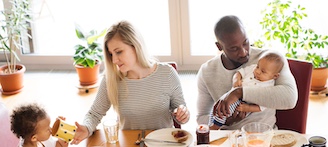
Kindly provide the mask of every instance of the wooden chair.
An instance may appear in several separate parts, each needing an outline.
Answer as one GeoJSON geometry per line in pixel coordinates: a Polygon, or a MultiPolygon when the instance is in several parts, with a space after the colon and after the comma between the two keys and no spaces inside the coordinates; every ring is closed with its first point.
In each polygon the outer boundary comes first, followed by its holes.
{"type": "MultiPolygon", "coordinates": [[[[165,62],[169,64],[177,70],[177,66],[176,62],[165,62]]],[[[178,123],[173,119],[174,127],[177,128],[181,128],[181,125],[178,123]]]]}
{"type": "Polygon", "coordinates": [[[8,110],[3,103],[0,102],[0,141],[1,145],[0,146],[7,147],[17,147],[19,143],[19,139],[15,136],[11,130],[11,126],[9,114],[8,110]]]}
{"type": "Polygon", "coordinates": [[[288,110],[277,110],[276,113],[277,122],[276,123],[279,129],[283,129],[297,131],[297,132],[305,134],[306,132],[306,128],[308,109],[308,103],[309,99],[310,87],[312,71],[312,65],[310,62],[297,60],[293,59],[288,59],[288,64],[289,62],[290,69],[295,79],[297,85],[298,93],[298,100],[296,105],[294,109],[288,110]]]}

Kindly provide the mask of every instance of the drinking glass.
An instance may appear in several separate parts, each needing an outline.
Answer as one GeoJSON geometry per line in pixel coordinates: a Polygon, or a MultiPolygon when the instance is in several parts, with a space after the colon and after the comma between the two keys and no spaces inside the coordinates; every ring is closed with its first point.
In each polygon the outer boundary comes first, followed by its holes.
{"type": "Polygon", "coordinates": [[[271,140],[274,134],[273,131],[272,127],[268,125],[263,123],[255,122],[256,123],[251,123],[247,124],[242,127],[242,132],[244,132],[245,136],[245,140],[244,144],[248,147],[269,147],[270,145],[271,140]]]}
{"type": "Polygon", "coordinates": [[[274,134],[272,127],[266,124],[258,122],[254,122],[244,125],[241,129],[241,131],[238,131],[231,135],[229,136],[233,137],[229,140],[232,140],[232,146],[237,145],[242,145],[245,147],[270,147],[270,143],[274,134]]]}
{"type": "Polygon", "coordinates": [[[118,141],[118,137],[119,125],[118,120],[114,119],[108,119],[103,122],[103,127],[106,137],[106,141],[109,143],[114,144],[118,141]]]}

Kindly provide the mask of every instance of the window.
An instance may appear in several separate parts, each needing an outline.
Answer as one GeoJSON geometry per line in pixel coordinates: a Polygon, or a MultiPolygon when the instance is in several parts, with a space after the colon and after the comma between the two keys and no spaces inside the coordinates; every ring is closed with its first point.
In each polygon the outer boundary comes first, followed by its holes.
{"type": "MultiPolygon", "coordinates": [[[[151,49],[149,51],[154,55],[170,55],[170,31],[168,9],[168,2],[165,0],[158,1],[148,0],[122,0],[118,1],[98,0],[68,0],[35,0],[34,11],[35,12],[33,31],[35,38],[35,42],[36,54],[41,54],[50,55],[54,54],[65,55],[72,55],[74,51],[73,47],[75,46],[78,39],[75,35],[74,26],[75,23],[79,24],[86,32],[95,28],[99,32],[109,27],[113,24],[121,20],[127,20],[131,22],[136,26],[143,36],[147,46],[151,49]]],[[[102,39],[100,39],[100,43],[102,43],[102,39]]]]}
{"type": "MultiPolygon", "coordinates": [[[[26,64],[27,68],[73,68],[72,63],[73,48],[78,40],[75,35],[74,28],[75,23],[81,25],[86,31],[93,29],[101,30],[107,28],[113,24],[120,20],[127,20],[131,22],[136,26],[143,36],[147,47],[150,53],[162,61],[175,61],[179,64],[179,69],[198,69],[200,65],[217,54],[218,51],[214,43],[216,41],[213,31],[214,25],[222,16],[230,14],[239,16],[246,27],[251,42],[258,36],[257,30],[262,27],[258,24],[261,17],[260,13],[265,7],[270,0],[255,0],[251,1],[235,0],[226,1],[222,0],[208,0],[204,1],[194,0],[123,0],[116,1],[101,0],[33,0],[33,11],[35,14],[35,21],[32,26],[34,53],[28,54],[20,55],[22,63],[26,64]]],[[[321,19],[328,17],[328,13],[324,1],[319,1],[313,2],[305,0],[296,1],[306,7],[309,16],[306,20],[306,24],[318,32],[328,34],[327,23],[321,19]]],[[[323,54],[328,54],[325,50],[323,50],[323,54]]],[[[98,40],[102,43],[102,39],[98,40]]]]}
{"type": "MultiPolygon", "coordinates": [[[[250,0],[252,1],[234,0],[227,1],[221,0],[208,0],[204,1],[190,0],[185,0],[183,5],[190,5],[182,14],[184,19],[182,26],[188,26],[181,28],[185,36],[183,36],[183,44],[187,49],[187,54],[183,54],[184,62],[196,64],[202,63],[214,55],[217,54],[218,50],[215,44],[216,40],[213,29],[215,24],[222,16],[229,15],[235,15],[239,17],[245,26],[250,42],[254,42],[258,37],[261,27],[259,23],[262,18],[261,11],[264,10],[268,3],[274,0],[250,0]]],[[[304,25],[315,30],[316,32],[328,35],[327,22],[322,20],[328,17],[328,12],[324,1],[316,1],[316,2],[304,0],[299,0],[297,1],[292,1],[293,4],[300,4],[301,6],[306,7],[306,11],[309,16],[303,20],[304,25]]],[[[320,53],[328,56],[327,49],[322,49],[320,53]]],[[[281,52],[280,48],[276,48],[281,52]]]]}

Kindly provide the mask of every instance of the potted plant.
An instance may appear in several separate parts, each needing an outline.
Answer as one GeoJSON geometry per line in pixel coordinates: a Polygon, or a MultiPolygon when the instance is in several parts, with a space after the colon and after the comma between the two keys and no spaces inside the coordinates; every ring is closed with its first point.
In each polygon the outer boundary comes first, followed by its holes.
{"type": "Polygon", "coordinates": [[[301,22],[307,15],[305,8],[299,5],[292,7],[292,1],[283,2],[280,0],[274,0],[270,2],[262,13],[263,17],[261,23],[263,32],[261,38],[254,43],[254,46],[260,47],[269,46],[275,41],[281,44],[284,48],[285,52],[285,56],[289,58],[294,58],[298,59],[305,60],[312,62],[314,68],[313,70],[312,77],[311,90],[317,91],[325,89],[327,79],[327,75],[328,59],[327,55],[320,54],[320,52],[327,51],[328,40],[328,36],[326,35],[316,33],[313,29],[309,28],[303,27],[301,22]],[[317,73],[318,71],[323,72],[318,74],[317,73]],[[315,85],[317,81],[319,85],[315,85]]]}
{"type": "Polygon", "coordinates": [[[97,42],[97,39],[103,36],[106,32],[106,30],[105,30],[98,34],[96,30],[92,30],[88,32],[84,32],[80,26],[76,24],[75,27],[76,36],[80,39],[81,43],[76,45],[75,48],[75,53],[73,58],[74,60],[74,64],[77,72],[79,76],[80,84],[82,86],[86,86],[95,84],[98,80],[99,71],[99,67],[103,58],[103,54],[101,45],[97,42]]]}
{"type": "Polygon", "coordinates": [[[23,87],[23,76],[26,69],[24,65],[16,63],[20,60],[17,54],[22,48],[22,38],[27,36],[32,37],[26,33],[29,28],[31,20],[30,4],[28,0],[10,0],[11,6],[11,10],[7,10],[1,11],[1,16],[3,19],[1,22],[0,38],[1,42],[0,50],[4,51],[4,55],[6,60],[6,64],[0,67],[0,80],[2,89],[2,94],[14,94],[20,92],[23,87]]]}

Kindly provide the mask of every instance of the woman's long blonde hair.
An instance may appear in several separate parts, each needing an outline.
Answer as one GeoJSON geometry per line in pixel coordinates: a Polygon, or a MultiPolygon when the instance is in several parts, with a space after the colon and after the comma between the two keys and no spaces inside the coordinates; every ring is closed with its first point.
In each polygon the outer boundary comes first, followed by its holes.
{"type": "Polygon", "coordinates": [[[118,92],[118,82],[124,80],[124,73],[121,73],[118,69],[117,65],[113,64],[112,57],[109,52],[107,44],[114,36],[118,35],[122,41],[124,43],[131,46],[135,49],[137,58],[137,62],[143,67],[149,68],[154,63],[153,61],[147,53],[143,41],[142,37],[132,25],[132,24],[126,21],[121,21],[116,24],[112,25],[107,31],[107,33],[104,38],[104,54],[105,74],[107,87],[107,91],[108,97],[114,109],[117,113],[119,116],[118,109],[119,111],[118,92]]]}

